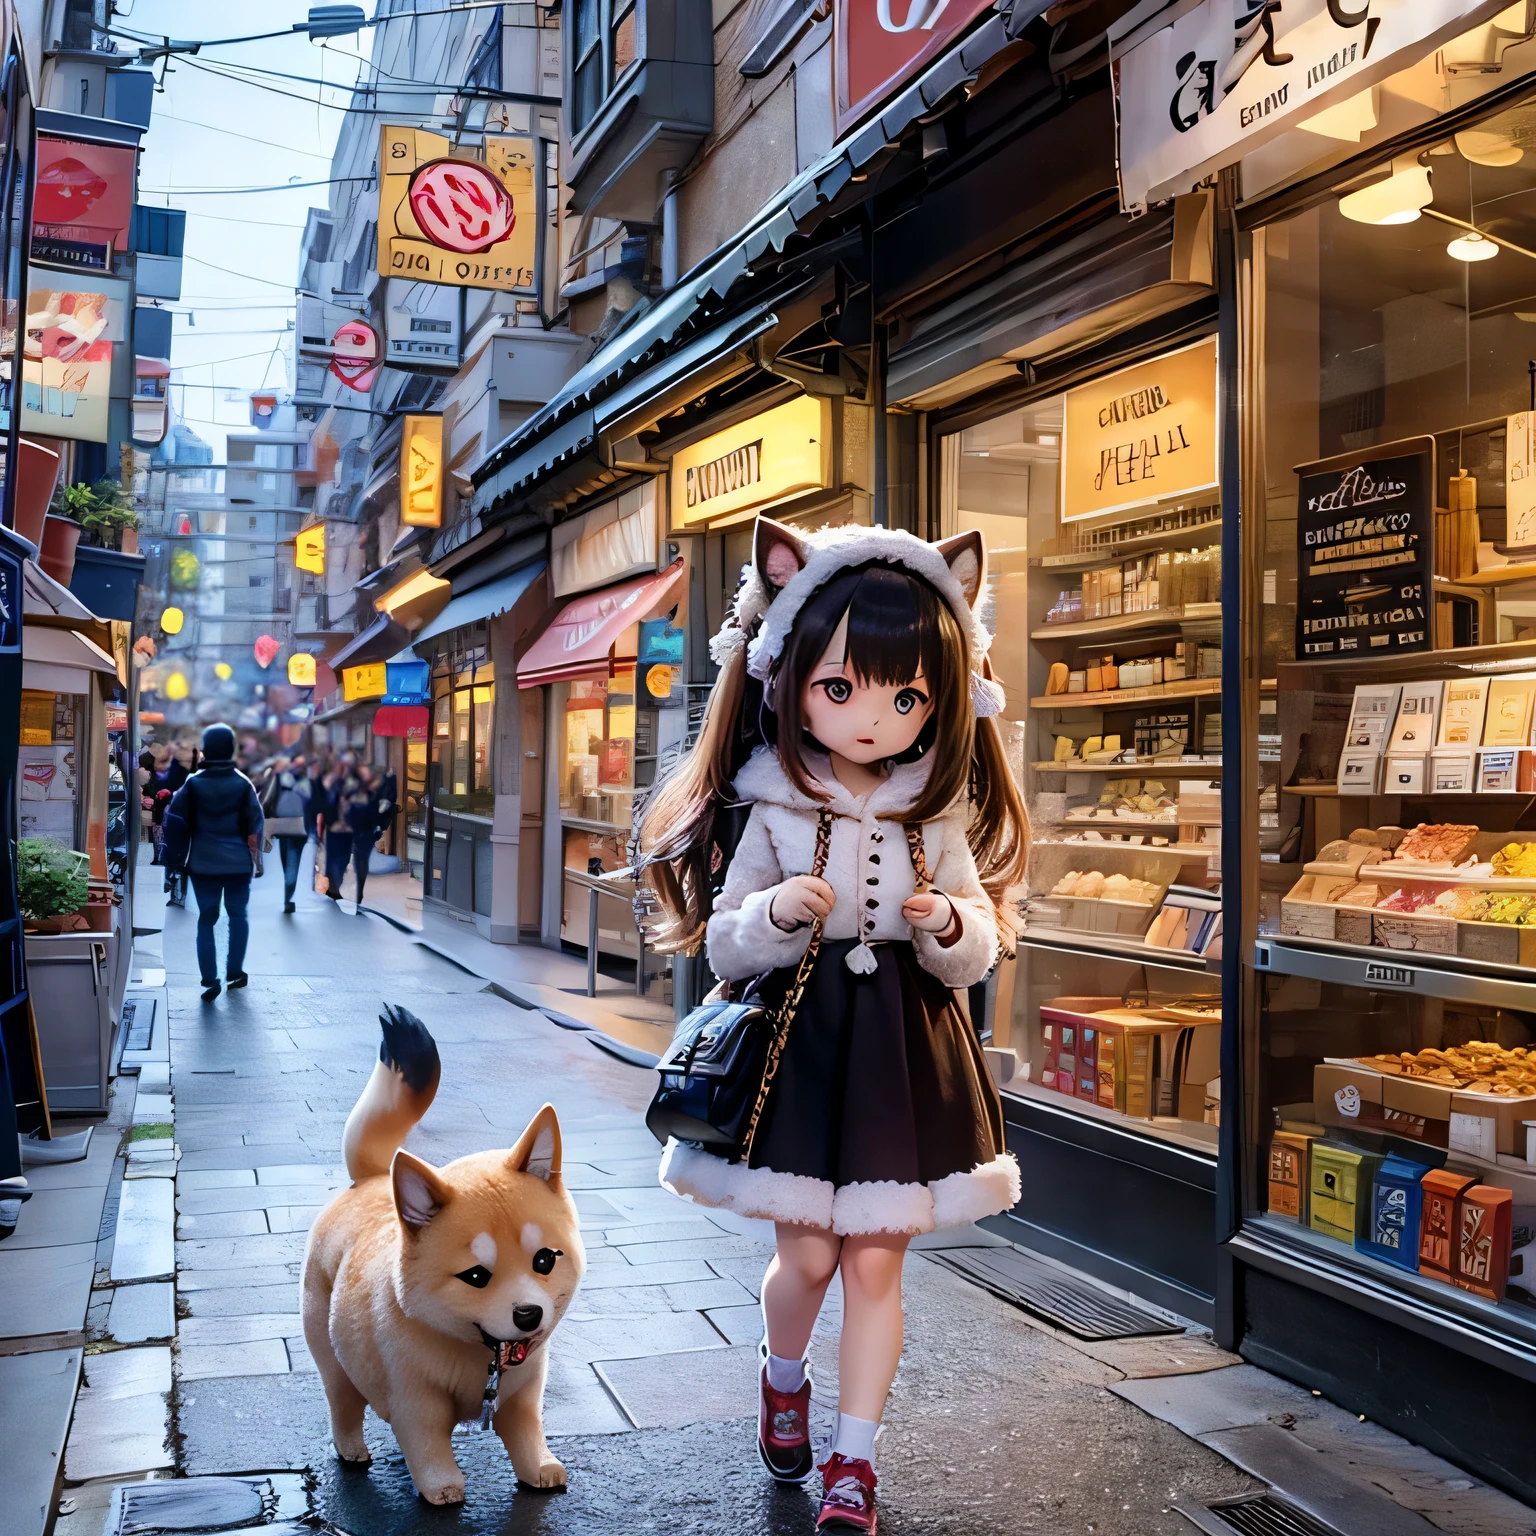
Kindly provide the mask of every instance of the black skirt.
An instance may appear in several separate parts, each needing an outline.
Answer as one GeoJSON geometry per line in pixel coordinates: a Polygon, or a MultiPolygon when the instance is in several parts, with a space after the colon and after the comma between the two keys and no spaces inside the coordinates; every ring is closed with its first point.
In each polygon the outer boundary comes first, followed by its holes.
{"type": "MultiPolygon", "coordinates": [[[[948,987],[920,967],[910,942],[874,944],[875,970],[862,975],[844,963],[857,940],[823,942],[792,1025],[753,1145],[749,1166],[818,1180],[835,1187],[888,1182],[906,1186],[928,1186],[995,1162],[1005,1149],[1001,1102],[974,1032],[948,987]]],[[[792,985],[794,970],[775,971],[762,985],[764,997],[776,1006],[792,985]]]]}

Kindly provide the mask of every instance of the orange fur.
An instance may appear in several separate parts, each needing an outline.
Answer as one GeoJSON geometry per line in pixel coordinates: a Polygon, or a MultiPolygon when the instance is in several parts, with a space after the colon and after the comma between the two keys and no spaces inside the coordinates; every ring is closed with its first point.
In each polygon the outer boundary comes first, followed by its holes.
{"type": "Polygon", "coordinates": [[[584,1267],[578,1213],[560,1178],[560,1133],[554,1107],[545,1104],[512,1149],[468,1155],[436,1169],[397,1147],[430,1102],[437,1082],[414,1094],[391,1067],[381,1062],[348,1122],[345,1140],[349,1170],[357,1180],[321,1213],[309,1235],[302,1284],[303,1331],[327,1393],[336,1450],[343,1461],[369,1461],[362,1431],[365,1405],[393,1427],[419,1495],[436,1504],[461,1503],[465,1484],[450,1444],[455,1423],[478,1418],[491,1355],[480,1330],[495,1339],[532,1341],[526,1359],[503,1370],[492,1422],[522,1483],[537,1487],[564,1486],[566,1473],[545,1444],[541,1415],[549,1337],[573,1297],[584,1267]],[[534,1271],[533,1259],[544,1248],[561,1252],[548,1276],[534,1271]],[[478,1288],[458,1276],[489,1269],[489,1282],[478,1288]],[[541,1310],[536,1327],[519,1326],[514,1308],[526,1324],[532,1306],[541,1310]]]}

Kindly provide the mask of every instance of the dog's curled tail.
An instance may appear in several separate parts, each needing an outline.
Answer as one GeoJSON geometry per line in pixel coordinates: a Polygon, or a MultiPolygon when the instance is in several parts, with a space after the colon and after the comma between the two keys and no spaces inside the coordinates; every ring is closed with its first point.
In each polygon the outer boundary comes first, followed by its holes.
{"type": "Polygon", "coordinates": [[[388,1005],[380,1016],[381,1038],[378,1063],[346,1122],[343,1141],[345,1165],[352,1181],[387,1173],[393,1157],[412,1128],[422,1119],[434,1099],[442,1070],[435,1041],[420,1019],[397,1005],[388,1005]]]}

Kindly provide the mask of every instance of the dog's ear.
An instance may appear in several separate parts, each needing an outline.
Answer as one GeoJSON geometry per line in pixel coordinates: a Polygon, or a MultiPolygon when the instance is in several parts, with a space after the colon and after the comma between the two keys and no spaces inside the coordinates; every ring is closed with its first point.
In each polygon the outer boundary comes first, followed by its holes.
{"type": "Polygon", "coordinates": [[[435,1169],[402,1149],[395,1152],[391,1166],[391,1180],[395,1207],[400,1220],[409,1229],[420,1230],[428,1224],[451,1199],[451,1190],[435,1169]]]}
{"type": "Polygon", "coordinates": [[[984,545],[980,531],[970,530],[939,542],[935,546],[945,559],[961,587],[968,605],[974,606],[981,588],[984,565],[984,545]]]}
{"type": "Polygon", "coordinates": [[[753,558],[757,569],[768,591],[772,593],[782,589],[807,563],[808,553],[798,534],[792,528],[760,515],[755,525],[753,558]]]}
{"type": "Polygon", "coordinates": [[[547,1181],[561,1174],[561,1140],[557,1114],[552,1105],[545,1103],[508,1155],[508,1166],[511,1171],[528,1173],[547,1181]]]}

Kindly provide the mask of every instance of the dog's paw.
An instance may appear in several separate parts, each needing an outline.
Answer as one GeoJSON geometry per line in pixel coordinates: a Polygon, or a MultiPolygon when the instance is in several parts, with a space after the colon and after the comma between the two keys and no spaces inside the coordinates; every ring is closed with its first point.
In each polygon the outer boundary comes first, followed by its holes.
{"type": "Polygon", "coordinates": [[[365,1445],[359,1443],[357,1447],[336,1445],[338,1459],[349,1465],[364,1467],[371,1465],[372,1458],[365,1445]]]}
{"type": "Polygon", "coordinates": [[[455,1505],[464,1503],[465,1484],[462,1477],[452,1481],[446,1480],[424,1487],[418,1487],[418,1493],[427,1501],[435,1505],[455,1505]]]}
{"type": "Polygon", "coordinates": [[[518,1480],[531,1488],[544,1489],[555,1489],[564,1488],[567,1484],[567,1473],[562,1463],[552,1456],[546,1456],[536,1469],[531,1469],[529,1473],[518,1472],[518,1480]]]}

